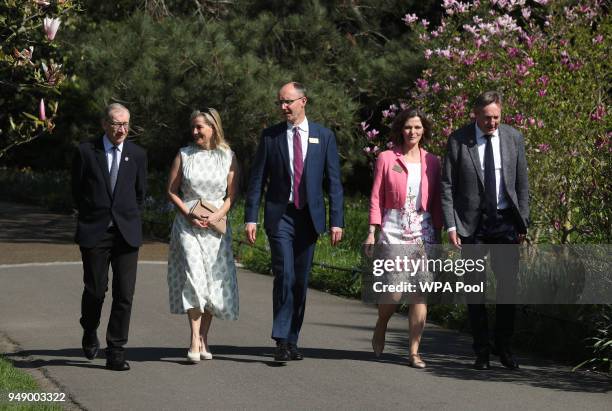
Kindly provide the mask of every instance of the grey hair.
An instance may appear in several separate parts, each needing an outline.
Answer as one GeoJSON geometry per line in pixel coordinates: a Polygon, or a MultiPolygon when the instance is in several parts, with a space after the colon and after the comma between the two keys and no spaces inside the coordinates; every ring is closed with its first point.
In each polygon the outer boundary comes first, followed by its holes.
{"type": "Polygon", "coordinates": [[[287,84],[291,84],[297,92],[301,94],[303,97],[307,97],[307,92],[306,88],[302,83],[294,81],[291,82],[287,84]]]}
{"type": "Polygon", "coordinates": [[[112,120],[111,115],[112,112],[119,111],[124,111],[130,114],[129,110],[123,105],[119,103],[111,103],[105,107],[103,120],[107,121],[111,121],[112,120]]]}
{"type": "Polygon", "coordinates": [[[477,97],[474,103],[474,109],[479,110],[491,104],[495,103],[501,107],[502,105],[503,97],[501,93],[497,91],[486,91],[477,97]]]}

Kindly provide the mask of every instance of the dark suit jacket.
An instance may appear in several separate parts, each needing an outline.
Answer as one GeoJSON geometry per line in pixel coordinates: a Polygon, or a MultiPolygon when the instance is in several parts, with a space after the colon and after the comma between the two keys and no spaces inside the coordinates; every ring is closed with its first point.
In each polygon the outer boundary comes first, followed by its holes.
{"type": "MultiPolygon", "coordinates": [[[[264,226],[267,231],[275,232],[279,222],[287,207],[291,188],[291,178],[288,149],[286,122],[282,122],[264,130],[252,165],[246,200],[245,222],[257,222],[259,204],[262,192],[267,182],[264,215],[264,226]]],[[[305,186],[307,206],[315,229],[319,235],[325,231],[326,212],[323,191],[323,180],[325,175],[329,184],[330,227],[343,227],[343,191],[341,183],[339,161],[335,137],[332,131],[318,124],[309,121],[309,140],[304,167],[302,182],[305,186]]]]}
{"type": "MultiPolygon", "coordinates": [[[[449,137],[442,175],[442,208],[446,228],[455,226],[459,235],[465,237],[472,235],[477,228],[482,212],[484,200],[484,177],[482,172],[476,139],[476,124],[472,123],[456,131],[449,137]]],[[[506,194],[517,221],[517,230],[521,233],[526,233],[529,219],[528,177],[524,141],[522,134],[512,127],[502,124],[499,128],[500,147],[502,162],[502,175],[506,190],[506,194]]]]}
{"type": "Polygon", "coordinates": [[[72,168],[72,192],[74,203],[78,212],[78,219],[75,240],[80,246],[88,248],[94,247],[100,240],[106,231],[112,217],[115,224],[128,244],[134,247],[139,247],[142,243],[142,231],[141,214],[145,196],[147,163],[146,152],[139,146],[126,140],[123,144],[121,159],[114,195],[111,193],[109,172],[102,137],[80,144],[74,156],[72,168]]]}

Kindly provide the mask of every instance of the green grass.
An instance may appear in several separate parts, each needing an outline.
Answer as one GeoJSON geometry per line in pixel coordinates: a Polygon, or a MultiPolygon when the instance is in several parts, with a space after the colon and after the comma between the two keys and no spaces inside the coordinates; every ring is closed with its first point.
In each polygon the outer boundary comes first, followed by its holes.
{"type": "Polygon", "coordinates": [[[35,410],[39,411],[44,410],[61,410],[62,408],[56,404],[44,403],[30,403],[17,405],[9,402],[7,396],[9,392],[15,393],[22,392],[41,392],[34,378],[28,374],[15,368],[11,362],[0,356],[0,410],[35,410]]]}

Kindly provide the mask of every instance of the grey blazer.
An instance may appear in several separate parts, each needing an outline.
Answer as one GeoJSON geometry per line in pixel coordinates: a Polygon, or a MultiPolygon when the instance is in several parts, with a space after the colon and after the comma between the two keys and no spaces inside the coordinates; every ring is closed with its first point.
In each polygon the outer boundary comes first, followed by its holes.
{"type": "MultiPolygon", "coordinates": [[[[482,205],[484,201],[484,178],[481,167],[476,139],[476,124],[472,123],[457,130],[450,135],[443,167],[441,184],[442,188],[442,207],[444,220],[446,228],[455,226],[459,235],[465,237],[473,235],[478,225],[482,212],[482,205]]],[[[499,127],[500,147],[502,162],[502,175],[505,184],[507,197],[514,212],[518,233],[526,233],[529,221],[529,209],[528,176],[524,140],[522,134],[514,128],[502,123],[499,127]]]]}

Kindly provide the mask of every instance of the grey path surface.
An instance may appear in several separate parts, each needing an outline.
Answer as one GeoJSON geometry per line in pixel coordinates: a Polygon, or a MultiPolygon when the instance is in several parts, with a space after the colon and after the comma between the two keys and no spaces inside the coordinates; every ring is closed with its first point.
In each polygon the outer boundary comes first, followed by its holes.
{"type": "MultiPolygon", "coordinates": [[[[306,360],[278,367],[271,362],[271,277],[239,271],[240,319],[235,322],[213,321],[209,343],[215,359],[191,366],[184,359],[189,339],[186,317],[168,314],[165,263],[140,263],[127,355],[132,367],[129,373],[105,371],[103,357],[88,362],[82,355],[80,347],[81,332],[78,323],[81,288],[81,269],[79,264],[17,265],[0,265],[0,331],[20,346],[17,353],[8,355],[18,367],[28,370],[43,368],[49,376],[83,408],[92,410],[147,409],[365,409],[508,410],[524,409],[553,410],[571,409],[610,410],[612,406],[610,378],[584,373],[573,373],[567,368],[519,356],[524,368],[517,372],[509,372],[494,361],[490,373],[471,370],[470,339],[465,335],[431,326],[426,329],[422,348],[427,370],[415,370],[407,366],[407,320],[401,316],[394,316],[390,324],[385,352],[379,361],[371,355],[370,340],[377,313],[372,306],[310,290],[301,344],[306,360]]],[[[103,342],[110,297],[106,303],[99,335],[103,342]]]]}

